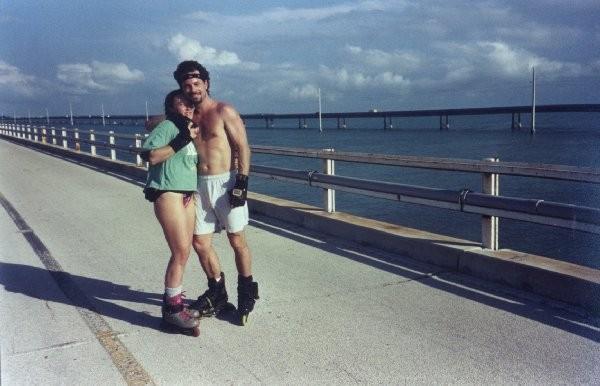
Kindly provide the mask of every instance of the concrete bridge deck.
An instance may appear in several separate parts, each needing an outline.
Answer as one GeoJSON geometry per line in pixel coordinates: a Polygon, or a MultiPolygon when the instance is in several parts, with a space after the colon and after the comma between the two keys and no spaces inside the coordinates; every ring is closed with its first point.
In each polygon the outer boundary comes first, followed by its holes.
{"type": "MultiPolygon", "coordinates": [[[[227,318],[202,320],[200,338],[168,334],[159,330],[162,282],[168,251],[150,204],[143,199],[140,187],[126,179],[0,140],[0,240],[0,381],[1,385],[182,384],[447,383],[596,383],[600,377],[600,330],[598,321],[582,311],[529,293],[496,285],[340,239],[327,237],[266,217],[254,218],[247,232],[261,295],[248,327],[235,326],[227,318]]],[[[214,239],[228,279],[229,292],[235,304],[235,265],[223,234],[214,239]]],[[[197,296],[206,286],[198,261],[191,257],[183,285],[190,297],[197,296]]]]}

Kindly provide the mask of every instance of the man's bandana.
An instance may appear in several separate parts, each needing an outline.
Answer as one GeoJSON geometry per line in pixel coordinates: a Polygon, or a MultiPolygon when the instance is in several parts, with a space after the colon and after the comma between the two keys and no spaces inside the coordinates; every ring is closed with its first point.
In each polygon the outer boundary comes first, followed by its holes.
{"type": "Polygon", "coordinates": [[[201,79],[202,79],[199,73],[186,73],[181,76],[181,81],[185,81],[185,80],[194,78],[201,79]]]}

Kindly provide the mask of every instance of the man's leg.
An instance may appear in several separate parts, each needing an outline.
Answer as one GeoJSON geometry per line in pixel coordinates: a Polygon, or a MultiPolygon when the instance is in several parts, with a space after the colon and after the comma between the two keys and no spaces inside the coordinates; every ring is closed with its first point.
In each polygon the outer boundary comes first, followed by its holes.
{"type": "Polygon", "coordinates": [[[201,235],[193,235],[193,246],[199,258],[200,263],[208,279],[218,279],[221,273],[221,269],[219,259],[213,247],[212,242],[213,233],[209,234],[201,235]]]}
{"type": "Polygon", "coordinates": [[[231,247],[233,248],[237,270],[239,275],[244,277],[248,277],[252,275],[252,266],[250,250],[246,241],[245,232],[243,231],[233,233],[229,233],[227,234],[231,247]]]}
{"type": "Polygon", "coordinates": [[[236,265],[238,272],[238,283],[237,287],[238,297],[238,312],[240,316],[240,324],[246,325],[249,313],[253,310],[256,299],[259,299],[258,292],[258,283],[253,281],[250,250],[247,244],[244,231],[233,233],[228,233],[229,242],[234,251],[236,265]]]}
{"type": "Polygon", "coordinates": [[[190,307],[199,311],[202,316],[211,316],[216,314],[227,305],[228,299],[225,284],[225,276],[221,271],[219,259],[212,245],[212,234],[194,235],[193,242],[193,246],[199,257],[200,262],[208,280],[208,288],[190,307]]]}

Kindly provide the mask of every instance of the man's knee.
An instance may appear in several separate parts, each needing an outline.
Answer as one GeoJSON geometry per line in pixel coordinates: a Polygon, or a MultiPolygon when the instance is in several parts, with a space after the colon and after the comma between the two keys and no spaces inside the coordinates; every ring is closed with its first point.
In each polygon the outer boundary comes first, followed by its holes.
{"type": "Polygon", "coordinates": [[[211,244],[211,240],[195,236],[194,237],[192,243],[192,245],[195,251],[199,254],[204,254],[210,251],[212,245],[211,244]]]}
{"type": "Polygon", "coordinates": [[[247,249],[247,245],[245,236],[243,232],[238,232],[240,233],[230,233],[229,232],[228,237],[231,247],[235,250],[243,250],[247,249]]]}

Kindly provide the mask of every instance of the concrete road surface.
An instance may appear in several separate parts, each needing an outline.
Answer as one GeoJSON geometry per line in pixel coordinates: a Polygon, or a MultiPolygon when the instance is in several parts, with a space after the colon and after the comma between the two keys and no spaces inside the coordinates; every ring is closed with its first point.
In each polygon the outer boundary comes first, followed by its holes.
{"type": "MultiPolygon", "coordinates": [[[[254,218],[247,232],[254,259],[254,275],[260,286],[260,299],[245,328],[234,324],[230,316],[202,320],[200,338],[166,333],[159,328],[163,277],[169,253],[150,203],[144,200],[140,186],[117,176],[107,174],[0,140],[0,306],[1,336],[0,381],[1,385],[190,384],[292,384],[537,383],[597,384],[600,377],[600,332],[598,321],[580,311],[532,295],[450,273],[346,241],[325,237],[266,218],[254,218]]],[[[224,233],[214,238],[224,269],[231,302],[236,304],[236,270],[224,233]]],[[[190,258],[183,285],[189,297],[195,297],[205,290],[206,282],[195,256],[190,258]]]]}

